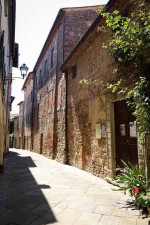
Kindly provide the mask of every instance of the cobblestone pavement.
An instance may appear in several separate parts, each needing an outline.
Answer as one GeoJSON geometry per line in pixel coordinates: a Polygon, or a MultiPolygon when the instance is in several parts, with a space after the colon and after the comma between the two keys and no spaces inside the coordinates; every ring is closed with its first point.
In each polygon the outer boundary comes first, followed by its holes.
{"type": "Polygon", "coordinates": [[[70,166],[61,164],[36,153],[24,150],[11,149],[10,153],[4,158],[5,169],[3,174],[0,174],[0,225],[46,225],[50,224],[59,225],[149,225],[149,218],[134,207],[131,203],[131,199],[123,194],[123,192],[111,190],[115,187],[105,181],[86,172],[70,166]]]}

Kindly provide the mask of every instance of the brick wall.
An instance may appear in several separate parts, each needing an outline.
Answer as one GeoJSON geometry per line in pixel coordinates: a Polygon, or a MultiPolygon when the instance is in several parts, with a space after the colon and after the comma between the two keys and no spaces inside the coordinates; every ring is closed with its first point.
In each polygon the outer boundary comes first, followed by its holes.
{"type": "MultiPolygon", "coordinates": [[[[65,10],[65,15],[62,21],[62,26],[60,30],[59,28],[58,43],[59,54],[58,61],[58,69],[62,64],[63,62],[67,57],[76,45],[91,24],[97,16],[96,7],[88,7],[86,8],[75,8],[70,10],[68,9],[65,10]],[[64,43],[62,43],[62,35],[63,33],[63,37],[64,43]],[[62,48],[63,54],[60,53],[62,48]]],[[[54,141],[55,156],[56,160],[60,161],[60,162],[64,163],[67,161],[66,150],[66,136],[65,132],[66,128],[65,122],[66,124],[65,118],[66,108],[65,110],[66,94],[66,85],[65,78],[61,71],[62,70],[58,70],[57,76],[56,105],[57,110],[56,111],[56,120],[57,120],[55,124],[55,143],[54,141]],[[61,98],[61,103],[60,101],[61,98]]]]}
{"type": "Polygon", "coordinates": [[[75,8],[72,10],[66,10],[65,17],[65,38],[64,47],[65,51],[64,58],[66,59],[69,54],[76,45],[83,35],[87,30],[90,26],[98,14],[96,11],[97,7],[89,7],[85,8],[75,8]]]}
{"type": "Polygon", "coordinates": [[[66,91],[66,87],[65,78],[63,75],[61,70],[59,69],[65,59],[82,36],[97,15],[95,7],[91,8],[89,7],[86,11],[82,8],[71,9],[64,9],[65,14],[59,22],[59,26],[57,26],[57,30],[55,30],[55,34],[52,34],[47,42],[48,44],[47,48],[43,51],[42,56],[37,64],[36,71],[36,83],[37,81],[36,89],[34,93],[34,150],[47,156],[55,159],[62,163],[66,163],[66,149],[65,126],[65,111],[66,91]],[[53,68],[51,68],[51,50],[54,49],[54,57],[53,68]],[[47,77],[44,77],[44,63],[47,59],[47,77]],[[37,109],[39,106],[39,112],[37,117],[37,109]]]}
{"type": "Polygon", "coordinates": [[[32,106],[33,84],[33,79],[31,74],[29,74],[29,78],[28,76],[24,90],[24,135],[25,141],[24,145],[25,144],[24,148],[26,149],[30,149],[32,148],[31,139],[32,116],[32,106]]]}
{"type": "Polygon", "coordinates": [[[68,79],[68,112],[67,116],[68,120],[68,137],[69,159],[69,163],[74,166],[76,166],[85,170],[92,173],[97,176],[103,177],[107,176],[108,172],[108,152],[107,145],[106,132],[103,133],[101,138],[96,138],[96,127],[98,123],[99,125],[105,129],[107,129],[106,112],[106,104],[105,96],[101,94],[102,90],[104,89],[103,84],[106,84],[109,79],[110,74],[112,74],[112,65],[113,61],[108,55],[105,49],[102,48],[102,44],[108,37],[102,34],[101,37],[101,43],[99,35],[92,43],[78,58],[75,62],[77,66],[77,74],[75,78],[73,78],[71,69],[69,70],[68,79]],[[93,77],[93,81],[88,85],[83,85],[79,84],[80,80],[85,79],[92,79],[93,77]]]}

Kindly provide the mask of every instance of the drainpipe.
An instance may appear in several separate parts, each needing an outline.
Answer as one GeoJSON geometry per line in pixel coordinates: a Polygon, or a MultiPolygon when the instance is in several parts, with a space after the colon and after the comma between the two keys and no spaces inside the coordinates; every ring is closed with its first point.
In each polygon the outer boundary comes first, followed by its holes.
{"type": "Polygon", "coordinates": [[[31,114],[31,150],[33,150],[34,144],[34,120],[33,122],[34,118],[34,105],[35,91],[35,83],[36,71],[33,71],[33,80],[32,95],[32,107],[31,111],[32,109],[31,114]]]}
{"type": "MultiPolygon", "coordinates": [[[[69,154],[68,147],[68,121],[67,117],[68,113],[68,107],[67,103],[68,97],[68,71],[62,71],[63,75],[64,73],[65,81],[65,96],[66,94],[65,99],[65,143],[66,159],[66,164],[69,165],[69,156],[68,152],[69,154]]],[[[65,16],[64,14],[63,21],[63,63],[65,60],[65,16]]]]}
{"type": "Polygon", "coordinates": [[[68,98],[68,71],[62,71],[65,76],[65,83],[66,89],[65,104],[65,143],[66,157],[66,164],[69,165],[69,158],[68,143],[68,117],[67,119],[68,111],[68,106],[67,102],[68,98]]]}
{"type": "Polygon", "coordinates": [[[23,145],[21,146],[23,150],[24,148],[25,150],[25,131],[24,124],[25,126],[24,121],[24,115],[25,103],[23,103],[21,107],[21,112],[22,110],[21,114],[22,112],[22,121],[21,134],[21,139],[22,143],[21,144],[23,145]]]}
{"type": "Polygon", "coordinates": [[[59,53],[58,43],[59,35],[57,36],[56,51],[56,65],[54,61],[54,65],[53,65],[55,68],[55,77],[56,81],[55,79],[54,89],[55,87],[54,92],[54,100],[53,107],[54,105],[54,109],[53,113],[54,111],[53,126],[53,146],[52,159],[56,160],[55,159],[57,154],[57,101],[58,89],[57,91],[58,87],[58,51],[59,53]]]}

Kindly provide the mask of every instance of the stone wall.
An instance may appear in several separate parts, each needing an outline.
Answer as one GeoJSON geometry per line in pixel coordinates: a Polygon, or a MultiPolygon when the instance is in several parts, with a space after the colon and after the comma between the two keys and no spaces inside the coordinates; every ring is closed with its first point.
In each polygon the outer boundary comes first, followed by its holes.
{"type": "MultiPolygon", "coordinates": [[[[58,55],[58,69],[62,64],[64,60],[65,60],[76,45],[91,24],[97,16],[96,7],[88,7],[82,8],[83,7],[79,8],[65,9],[65,13],[64,17],[62,21],[62,26],[60,30],[59,28],[58,43],[58,50],[59,48],[58,55]],[[61,54],[61,49],[63,50],[63,54],[61,54]],[[62,41],[62,33],[63,35],[63,44],[62,41]]],[[[54,146],[55,154],[54,158],[59,161],[63,163],[66,163],[67,159],[66,150],[66,144],[67,146],[66,139],[66,115],[65,117],[66,111],[66,85],[65,76],[63,75],[61,70],[58,70],[57,77],[56,107],[55,130],[55,139],[54,146]]]]}
{"type": "Polygon", "coordinates": [[[24,90],[24,135],[25,141],[24,145],[25,144],[24,148],[26,149],[30,149],[32,148],[31,137],[32,118],[32,105],[33,89],[33,79],[31,74],[29,74],[28,78],[27,76],[26,84],[24,90]]]}
{"type": "Polygon", "coordinates": [[[53,134],[54,120],[54,110],[55,100],[56,80],[56,76],[57,54],[57,42],[58,36],[57,32],[49,45],[49,46],[37,68],[35,77],[34,78],[34,118],[33,122],[34,126],[33,131],[33,150],[37,152],[45,155],[49,157],[53,158],[53,140],[54,132],[53,134]],[[45,75],[45,70],[44,65],[46,60],[47,62],[47,70],[45,75]],[[52,53],[53,55],[53,66],[52,63],[52,53]]]}
{"type": "Polygon", "coordinates": [[[65,25],[64,48],[65,50],[64,55],[64,59],[68,58],[67,57],[73,49],[84,34],[88,29],[97,16],[98,15],[97,11],[96,13],[97,7],[88,7],[82,8],[75,8],[70,11],[69,8],[67,11],[66,9],[65,18],[65,25]]]}
{"type": "Polygon", "coordinates": [[[19,148],[19,135],[18,131],[19,125],[19,117],[18,116],[14,118],[14,146],[12,147],[16,148],[19,148]]]}
{"type": "Polygon", "coordinates": [[[101,33],[101,41],[99,35],[94,41],[80,56],[75,62],[77,66],[77,74],[75,78],[73,78],[71,69],[69,70],[68,79],[68,112],[67,116],[68,120],[68,133],[69,163],[74,166],[76,166],[85,170],[92,173],[97,176],[104,177],[108,174],[108,162],[107,135],[106,128],[107,130],[106,111],[106,102],[105,97],[102,93],[104,87],[103,85],[107,83],[112,72],[112,67],[113,61],[108,55],[105,49],[102,48],[102,44],[108,37],[101,33]],[[103,129],[102,138],[96,138],[96,128],[98,124],[103,129]],[[83,79],[91,79],[90,85],[81,85],[79,82],[83,79]]]}
{"type": "Polygon", "coordinates": [[[64,14],[58,24],[57,29],[49,38],[48,45],[37,64],[36,73],[35,79],[37,84],[34,93],[34,146],[33,150],[47,156],[55,159],[60,162],[65,163],[66,161],[66,134],[65,136],[66,128],[66,120],[65,122],[66,114],[66,107],[66,85],[65,78],[60,68],[64,60],[69,54],[79,40],[97,15],[95,7],[86,7],[88,8],[63,9],[64,14]],[[54,48],[54,59],[53,66],[51,69],[51,52],[54,48]],[[48,75],[44,76],[44,64],[47,59],[47,74],[48,75]]]}
{"type": "Polygon", "coordinates": [[[24,147],[24,102],[21,102],[17,105],[19,105],[19,114],[18,129],[19,142],[19,146],[18,147],[23,149],[24,147]]]}

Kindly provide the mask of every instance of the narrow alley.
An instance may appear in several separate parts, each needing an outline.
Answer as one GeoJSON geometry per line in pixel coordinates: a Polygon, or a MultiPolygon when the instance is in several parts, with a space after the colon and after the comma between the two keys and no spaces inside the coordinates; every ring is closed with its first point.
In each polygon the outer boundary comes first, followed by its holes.
{"type": "Polygon", "coordinates": [[[115,187],[105,181],[86,172],[70,166],[61,164],[36,153],[25,150],[21,150],[11,149],[9,154],[4,159],[5,172],[0,175],[0,225],[44,225],[48,224],[67,225],[129,225],[148,225],[149,218],[148,218],[132,206],[129,197],[124,195],[121,191],[114,191],[115,187]]]}

